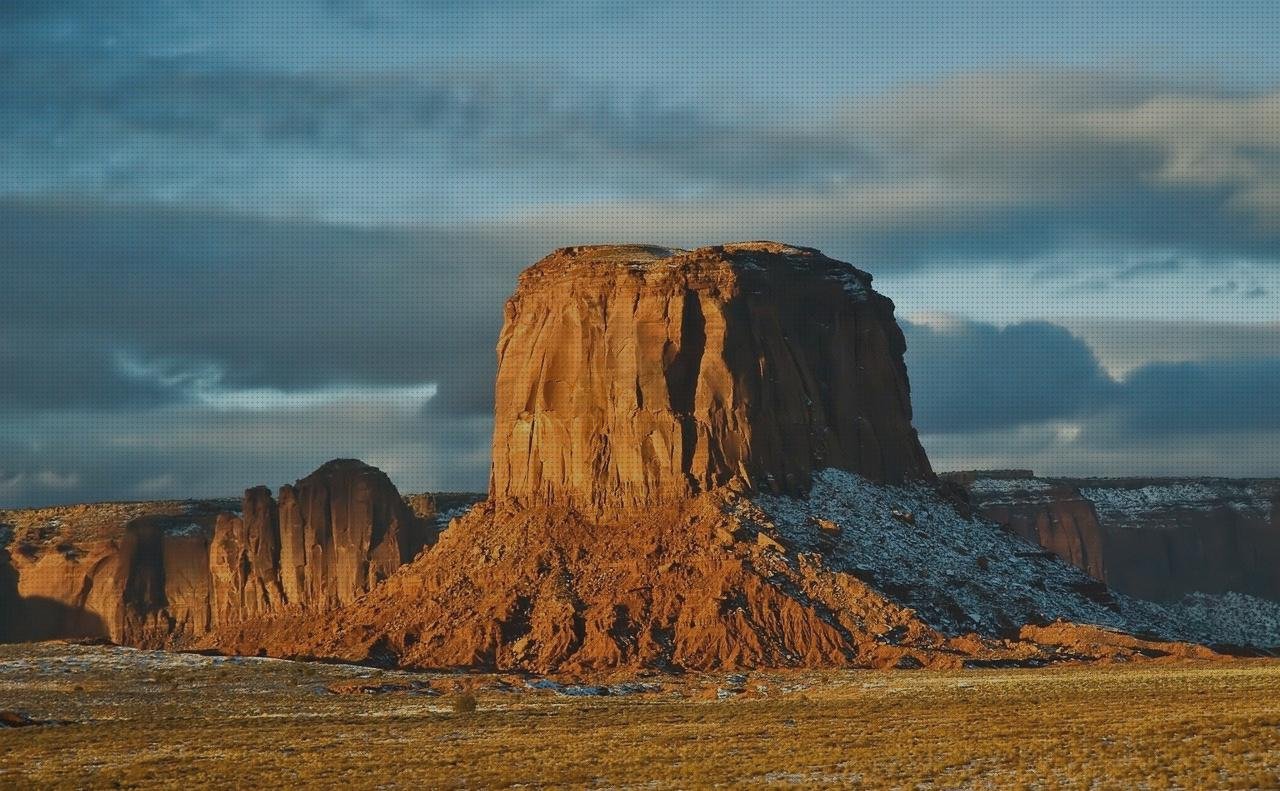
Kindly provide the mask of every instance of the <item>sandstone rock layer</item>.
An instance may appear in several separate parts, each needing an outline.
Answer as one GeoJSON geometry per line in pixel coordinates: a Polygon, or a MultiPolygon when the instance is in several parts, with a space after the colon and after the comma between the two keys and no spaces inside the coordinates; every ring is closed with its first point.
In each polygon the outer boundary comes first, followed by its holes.
{"type": "Polygon", "coordinates": [[[297,606],[322,610],[350,602],[413,558],[433,536],[409,508],[385,474],[356,460],[335,460],[295,484],[281,487],[277,503],[264,486],[246,491],[242,515],[223,514],[218,518],[213,537],[209,566],[212,576],[213,621],[221,625],[297,606]]]}
{"type": "Polygon", "coordinates": [[[673,503],[731,483],[749,489],[803,493],[814,470],[837,466],[883,482],[932,476],[929,464],[913,430],[903,337],[893,318],[893,302],[871,290],[870,275],[809,249],[758,241],[685,251],[640,246],[561,248],[524,272],[506,308],[506,322],[499,341],[491,497],[523,504],[565,504],[598,513],[673,503]]]}
{"type": "Polygon", "coordinates": [[[412,559],[436,534],[430,503],[421,503],[425,516],[416,515],[383,472],[355,460],[334,460],[295,484],[282,487],[277,501],[264,486],[247,490],[242,501],[198,501],[84,505],[0,514],[6,536],[0,554],[0,640],[105,637],[122,644],[146,646],[188,645],[220,626],[292,610],[321,611],[352,601],[412,559]]]}

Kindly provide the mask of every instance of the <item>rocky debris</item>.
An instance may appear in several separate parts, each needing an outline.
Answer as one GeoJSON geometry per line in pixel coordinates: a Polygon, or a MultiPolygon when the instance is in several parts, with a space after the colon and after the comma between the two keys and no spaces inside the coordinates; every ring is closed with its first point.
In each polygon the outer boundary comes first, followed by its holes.
{"type": "Polygon", "coordinates": [[[1176,601],[1165,605],[1166,609],[1175,614],[1185,633],[1192,639],[1217,646],[1259,649],[1274,654],[1280,654],[1280,602],[1239,593],[1229,592],[1222,594],[1191,593],[1176,601]]]}
{"type": "Polygon", "coordinates": [[[35,726],[41,724],[40,722],[32,719],[24,713],[11,710],[0,710],[0,727],[5,728],[14,728],[35,726]]]}
{"type": "MultiPolygon", "coordinates": [[[[549,506],[515,509],[490,502],[457,521],[433,548],[352,605],[301,620],[245,621],[215,636],[226,651],[364,662],[376,654],[389,666],[423,669],[470,668],[546,673],[590,674],[620,670],[717,671],[763,667],[959,668],[968,662],[1021,663],[1153,658],[1186,654],[1189,649],[1171,640],[1153,639],[1138,649],[1125,632],[1168,618],[1161,610],[1113,609],[1076,589],[1085,575],[1060,561],[1028,550],[1027,543],[987,522],[962,520],[944,501],[929,505],[925,488],[911,496],[921,530],[943,534],[937,539],[911,533],[882,553],[867,537],[893,520],[877,503],[900,501],[904,492],[858,479],[859,498],[827,508],[829,479],[851,474],[828,470],[816,476],[813,500],[709,493],[676,505],[631,515],[626,522],[602,523],[549,506]],[[1058,624],[1064,635],[1075,627],[1064,619],[1083,621],[1090,632],[1068,651],[1060,641],[1041,645],[1019,632],[1026,623],[1058,624]],[[828,537],[803,514],[813,508],[842,527],[836,547],[819,550],[816,540],[828,537]],[[756,542],[760,520],[772,518],[786,540],[782,550],[756,542]],[[963,545],[978,539],[990,572],[982,575],[963,545]],[[744,537],[726,546],[715,539],[718,530],[744,537]],[[946,541],[946,549],[935,553],[925,548],[934,540],[946,541]]],[[[1163,622],[1168,636],[1178,626],[1163,622]]]]}
{"type": "Polygon", "coordinates": [[[0,547],[0,599],[4,604],[0,640],[109,637],[115,643],[153,647],[190,645],[217,626],[292,609],[324,609],[350,602],[414,557],[436,534],[435,520],[418,518],[383,472],[357,461],[336,459],[293,485],[282,486],[278,502],[264,486],[247,490],[242,501],[199,501],[87,505],[0,513],[0,522],[10,525],[8,547],[0,547]]]}
{"type": "Polygon", "coordinates": [[[1036,478],[1030,471],[950,473],[946,476],[966,485],[972,505],[984,516],[1040,544],[1115,589],[1136,597],[1174,603],[1192,594],[1223,594],[1231,592],[1280,601],[1280,479],[1082,479],[1036,478]]]}
{"type": "Polygon", "coordinates": [[[871,276],[813,250],[763,241],[681,251],[647,246],[576,247],[558,250],[526,270],[506,308],[506,323],[499,339],[491,497],[523,504],[562,504],[600,514],[675,502],[727,485],[763,491],[803,493],[814,470],[839,466],[885,482],[931,477],[932,473],[912,425],[903,336],[893,318],[893,302],[871,290],[871,276]]]}

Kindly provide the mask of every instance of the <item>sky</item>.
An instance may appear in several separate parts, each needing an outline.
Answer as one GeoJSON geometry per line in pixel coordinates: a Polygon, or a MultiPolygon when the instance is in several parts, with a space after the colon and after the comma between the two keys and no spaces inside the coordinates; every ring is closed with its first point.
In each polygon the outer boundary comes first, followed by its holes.
{"type": "Polygon", "coordinates": [[[503,303],[521,269],[560,245],[640,241],[683,248],[763,237],[813,247],[872,272],[905,329],[917,427],[936,469],[1030,468],[1041,474],[1280,476],[1280,34],[1280,7],[1261,3],[640,3],[159,0],[5,0],[0,3],[0,506],[234,494],[251,485],[291,482],[332,457],[359,457],[386,470],[403,491],[484,489],[487,478],[494,349],[503,303]]]}

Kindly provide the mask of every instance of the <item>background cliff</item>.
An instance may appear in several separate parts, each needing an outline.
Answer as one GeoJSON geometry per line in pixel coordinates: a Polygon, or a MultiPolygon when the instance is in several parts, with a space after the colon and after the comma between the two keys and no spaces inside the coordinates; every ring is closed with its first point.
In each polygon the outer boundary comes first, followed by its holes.
{"type": "Polygon", "coordinates": [[[406,501],[382,472],[355,460],[334,460],[295,484],[283,486],[275,499],[264,486],[246,490],[243,500],[108,503],[0,512],[4,546],[0,551],[0,639],[29,640],[59,637],[105,637],[122,644],[158,646],[186,644],[220,625],[290,609],[319,610],[349,602],[412,558],[436,536],[434,500],[420,496],[406,501]]]}
{"type": "Polygon", "coordinates": [[[1170,478],[1156,479],[1079,479],[1037,478],[1025,471],[957,473],[946,476],[964,485],[977,512],[1042,545],[1121,592],[1157,601],[1173,601],[1195,592],[1212,594],[1235,592],[1280,600],[1280,481],[1273,479],[1170,478]]]}

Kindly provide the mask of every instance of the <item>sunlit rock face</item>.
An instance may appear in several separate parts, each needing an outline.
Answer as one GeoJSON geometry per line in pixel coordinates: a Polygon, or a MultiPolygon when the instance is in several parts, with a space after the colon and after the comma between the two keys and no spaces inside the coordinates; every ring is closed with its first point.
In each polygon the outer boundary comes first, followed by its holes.
{"type": "Polygon", "coordinates": [[[242,500],[94,504],[0,512],[0,641],[60,638],[105,638],[126,645],[171,646],[188,644],[217,627],[286,612],[321,611],[353,601],[409,561],[437,535],[434,504],[424,502],[421,515],[410,508],[384,473],[357,460],[334,460],[294,484],[281,487],[277,500],[265,486],[247,489],[242,500]]]}
{"type": "Polygon", "coordinates": [[[1232,618],[1210,601],[1189,621],[1155,606],[1122,598],[1068,563],[990,522],[973,519],[958,486],[939,487],[913,429],[902,339],[890,302],[870,289],[870,276],[812,250],[759,241],[682,251],[636,245],[561,249],[526,270],[508,304],[500,341],[490,499],[454,519],[429,549],[353,602],[325,611],[240,619],[211,633],[205,644],[229,653],[328,658],[413,668],[487,668],[539,673],[782,667],[927,667],[1212,656],[1204,647],[1134,638],[1131,631],[1168,638],[1269,644],[1280,632],[1280,606],[1243,620],[1244,602],[1229,602],[1232,618]]]}
{"type": "Polygon", "coordinates": [[[224,514],[217,519],[209,562],[213,583],[213,615],[215,623],[223,624],[268,614],[291,607],[320,610],[350,602],[409,561],[434,535],[434,531],[411,511],[384,472],[356,460],[334,460],[294,484],[281,487],[277,503],[264,486],[246,491],[241,515],[224,514]]]}
{"type": "Polygon", "coordinates": [[[729,484],[757,491],[804,493],[814,471],[834,466],[886,483],[933,476],[912,426],[909,387],[903,357],[906,343],[893,317],[893,302],[871,290],[871,276],[814,250],[756,241],[682,251],[645,245],[561,248],[525,271],[507,307],[499,344],[491,496],[500,501],[567,504],[589,511],[616,511],[673,502],[729,484]]]}

